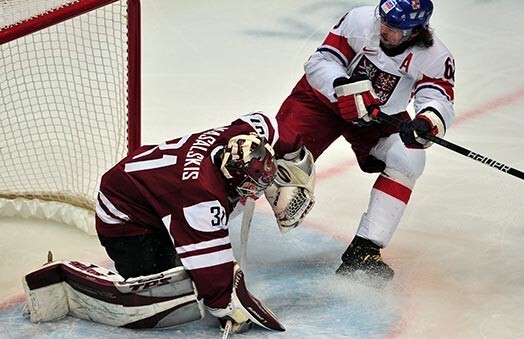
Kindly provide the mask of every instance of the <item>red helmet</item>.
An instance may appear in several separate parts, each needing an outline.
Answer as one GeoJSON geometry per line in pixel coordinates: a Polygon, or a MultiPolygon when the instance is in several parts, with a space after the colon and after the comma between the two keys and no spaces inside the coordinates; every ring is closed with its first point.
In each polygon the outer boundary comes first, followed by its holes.
{"type": "Polygon", "coordinates": [[[255,135],[238,135],[230,139],[224,153],[221,166],[222,172],[243,202],[248,198],[256,199],[260,197],[266,188],[271,185],[275,177],[277,168],[274,156],[274,150],[267,142],[265,138],[260,138],[255,135]]]}

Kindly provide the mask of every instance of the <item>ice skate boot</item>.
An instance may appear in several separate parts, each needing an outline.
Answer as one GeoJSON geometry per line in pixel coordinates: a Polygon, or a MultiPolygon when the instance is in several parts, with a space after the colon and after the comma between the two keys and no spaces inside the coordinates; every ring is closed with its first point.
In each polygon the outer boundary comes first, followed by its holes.
{"type": "Polygon", "coordinates": [[[370,279],[377,279],[386,282],[390,281],[394,275],[394,270],[385,263],[383,261],[380,252],[380,247],[371,241],[358,236],[356,236],[342,256],[342,263],[336,272],[337,274],[354,278],[358,278],[363,273],[370,279]]]}

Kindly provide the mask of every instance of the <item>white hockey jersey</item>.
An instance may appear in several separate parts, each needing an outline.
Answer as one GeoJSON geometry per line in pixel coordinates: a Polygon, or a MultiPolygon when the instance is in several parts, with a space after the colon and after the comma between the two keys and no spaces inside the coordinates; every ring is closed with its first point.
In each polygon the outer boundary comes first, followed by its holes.
{"type": "Polygon", "coordinates": [[[455,68],[453,56],[438,38],[434,36],[434,44],[429,48],[411,46],[400,54],[390,57],[380,48],[380,21],[375,14],[375,7],[367,6],[353,9],[343,17],[339,23],[331,30],[324,42],[304,65],[307,79],[310,85],[324,97],[332,103],[336,102],[332,81],[339,77],[364,75],[371,80],[375,91],[381,102],[381,110],[387,114],[395,114],[406,110],[411,100],[416,114],[428,107],[432,107],[440,113],[444,120],[446,128],[450,127],[455,117],[453,105],[454,95],[454,74],[455,68]]]}

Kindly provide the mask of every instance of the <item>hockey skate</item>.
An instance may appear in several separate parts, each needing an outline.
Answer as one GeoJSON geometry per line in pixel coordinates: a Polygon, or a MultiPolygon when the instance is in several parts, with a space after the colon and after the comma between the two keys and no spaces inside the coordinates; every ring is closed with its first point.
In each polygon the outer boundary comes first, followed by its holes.
{"type": "Polygon", "coordinates": [[[380,252],[380,247],[369,240],[356,236],[342,256],[342,263],[339,267],[336,272],[339,275],[345,276],[368,285],[378,287],[382,287],[394,277],[394,270],[383,262],[380,252]]]}

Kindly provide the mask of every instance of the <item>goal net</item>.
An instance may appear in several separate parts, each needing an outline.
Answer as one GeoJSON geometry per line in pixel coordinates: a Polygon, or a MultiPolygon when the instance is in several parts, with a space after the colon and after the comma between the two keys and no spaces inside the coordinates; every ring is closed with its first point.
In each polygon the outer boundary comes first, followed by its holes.
{"type": "Polygon", "coordinates": [[[10,0],[0,2],[0,215],[7,216],[38,217],[73,225],[94,235],[94,213],[98,182],[101,175],[140,143],[140,0],[10,0]]]}

